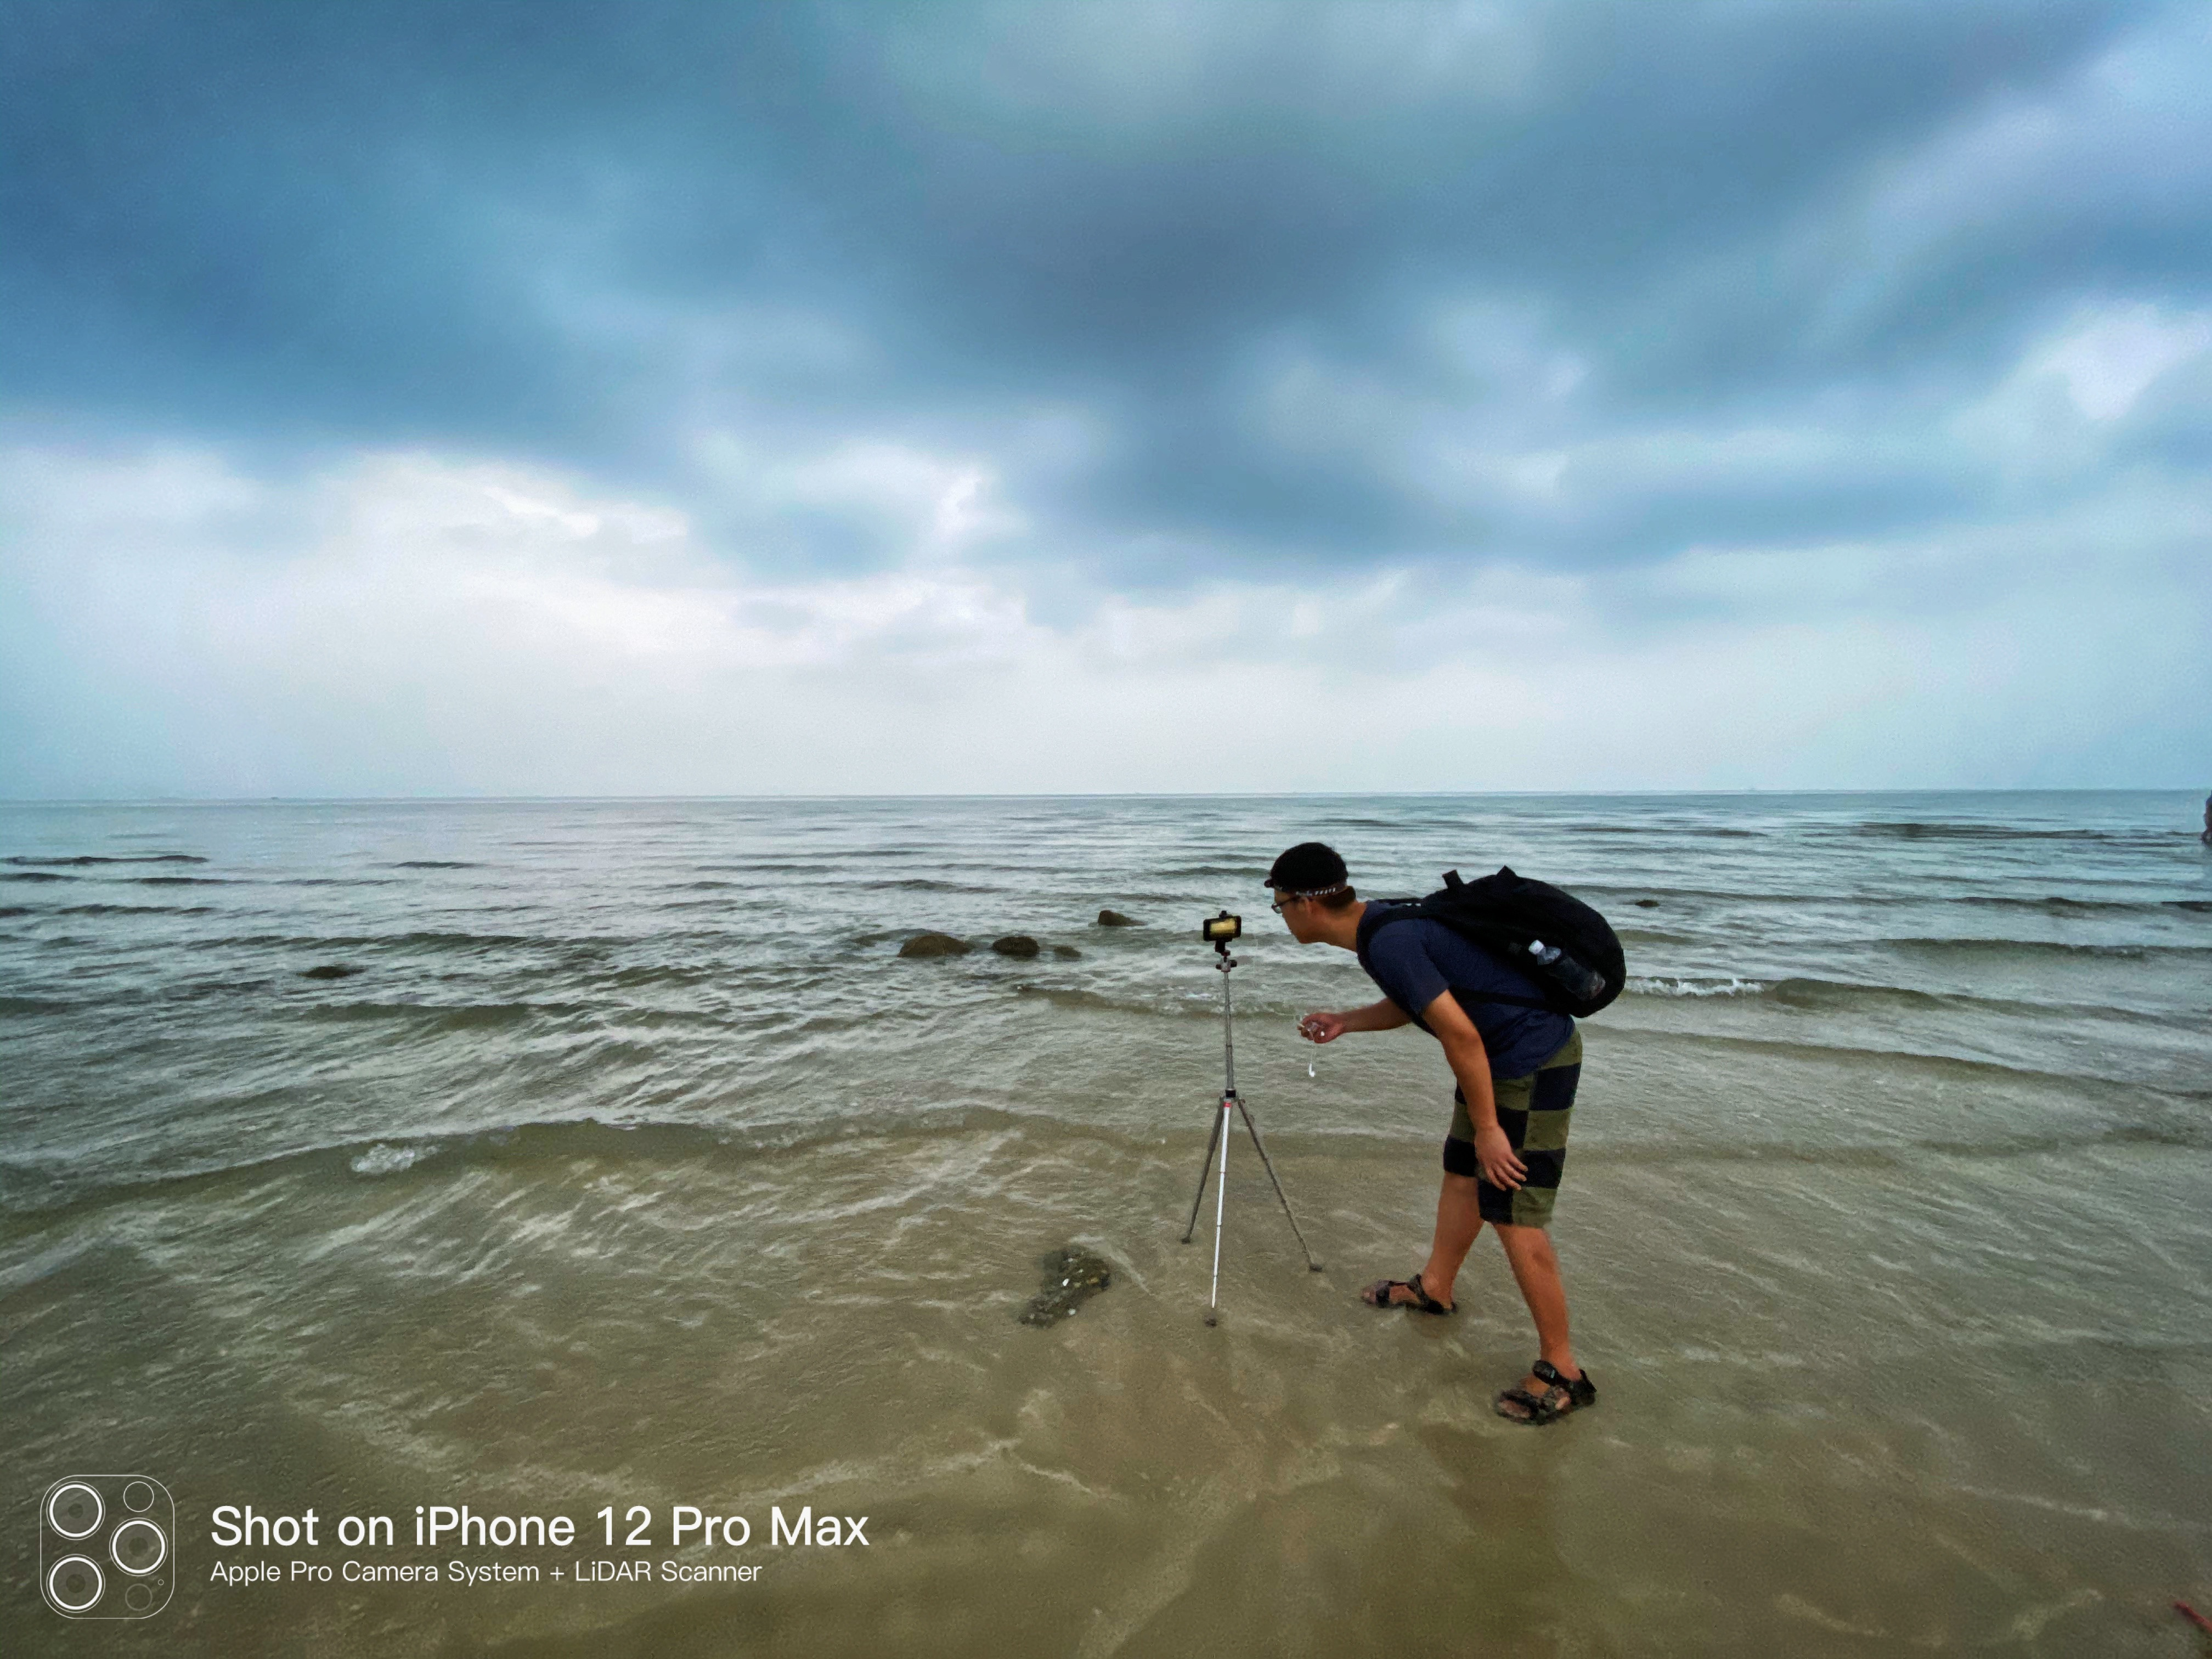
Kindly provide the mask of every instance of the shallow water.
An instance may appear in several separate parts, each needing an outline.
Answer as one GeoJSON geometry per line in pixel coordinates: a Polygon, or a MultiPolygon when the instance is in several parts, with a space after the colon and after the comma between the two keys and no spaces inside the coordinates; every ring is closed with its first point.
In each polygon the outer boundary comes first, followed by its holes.
{"type": "MultiPolygon", "coordinates": [[[[176,1492],[183,1576],[166,1612],[100,1629],[98,1651],[1346,1653],[2188,1652],[2169,1601],[2212,1602],[2212,880],[2186,796],[1984,795],[799,801],[0,808],[0,1430],[26,1505],[60,1474],[129,1468],[176,1492]],[[1489,1414],[1534,1346],[1501,1258],[1480,1243],[1451,1321],[1373,1314],[1353,1291],[1424,1254],[1450,1083],[1418,1031],[1303,1045],[1296,1014],[1372,999],[1348,955],[1289,943],[1255,884],[1274,850],[1311,835],[1337,843],[1369,893],[1412,892],[1506,861],[1599,902],[1627,940],[1632,993],[1595,1021],[1556,1231],[1599,1409],[1538,1434],[1489,1414]],[[362,1514],[455,1502],[520,1514],[691,1504],[754,1519],[751,1585],[226,1588],[205,1583],[213,1505],[362,1514]],[[1224,904],[1247,915],[1237,988],[1238,1074],[1325,1273],[1310,1275],[1246,1140],[1231,1140],[1220,1328],[1202,1326],[1211,1239],[1179,1245],[1220,1079],[1219,980],[1194,923],[1224,904]],[[1020,1324],[1044,1254],[1073,1243],[1111,1263],[1113,1284],[1045,1329],[1020,1324]],[[764,1547],[769,1507],[869,1516],[866,1549],[764,1547]],[[898,959],[921,929],[1039,939],[1045,956],[898,959]]],[[[37,1606],[34,1533],[9,1533],[8,1623],[53,1652],[88,1638],[37,1606]]]]}

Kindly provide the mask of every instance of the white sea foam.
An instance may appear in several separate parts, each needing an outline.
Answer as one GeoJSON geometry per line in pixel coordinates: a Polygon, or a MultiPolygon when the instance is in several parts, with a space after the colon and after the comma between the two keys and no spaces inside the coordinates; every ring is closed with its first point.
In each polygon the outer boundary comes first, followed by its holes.
{"type": "Polygon", "coordinates": [[[423,1156],[422,1149],[379,1143],[351,1160],[350,1167],[355,1173],[372,1176],[392,1174],[411,1167],[423,1156]]]}
{"type": "Polygon", "coordinates": [[[1632,994],[1680,998],[1727,997],[1759,994],[1770,988],[1766,982],[1730,976],[1724,980],[1682,977],[1654,977],[1632,976],[1626,980],[1625,988],[1632,994]]]}

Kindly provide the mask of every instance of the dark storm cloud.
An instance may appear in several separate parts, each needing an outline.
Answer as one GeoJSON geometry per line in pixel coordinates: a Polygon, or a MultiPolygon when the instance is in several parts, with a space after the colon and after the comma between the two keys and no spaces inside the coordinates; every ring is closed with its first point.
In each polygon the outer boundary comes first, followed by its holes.
{"type": "Polygon", "coordinates": [[[1832,538],[1973,514],[1993,488],[1985,466],[1941,441],[1941,417],[2085,299],[2201,302],[2212,265],[2203,129],[2173,126],[2203,86],[2126,86],[2108,101],[2140,127],[2099,136],[2099,64],[2162,29],[2195,46],[2175,75],[2203,75],[2203,13],[2100,3],[1267,8],[118,4],[8,4],[0,105],[0,384],[11,407],[100,428],[284,445],[423,444],[556,459],[651,488],[784,562],[845,568],[891,556],[896,534],[836,506],[762,520],[700,457],[699,433],[830,444],[850,434],[993,459],[1036,546],[1112,580],[1162,581],[1231,569],[1503,556],[1571,565],[1647,559],[1694,544],[1832,538]]]}

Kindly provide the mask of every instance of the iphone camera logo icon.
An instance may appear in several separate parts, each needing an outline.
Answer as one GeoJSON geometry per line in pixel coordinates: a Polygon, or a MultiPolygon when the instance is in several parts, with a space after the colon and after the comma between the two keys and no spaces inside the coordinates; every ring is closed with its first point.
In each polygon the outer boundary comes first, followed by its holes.
{"type": "Polygon", "coordinates": [[[57,1613],[71,1619],[133,1619],[150,1616],[167,1605],[175,1583],[175,1512],[170,1494],[161,1482],[143,1475],[71,1475],[51,1485],[40,1499],[40,1584],[45,1601],[57,1613]]]}

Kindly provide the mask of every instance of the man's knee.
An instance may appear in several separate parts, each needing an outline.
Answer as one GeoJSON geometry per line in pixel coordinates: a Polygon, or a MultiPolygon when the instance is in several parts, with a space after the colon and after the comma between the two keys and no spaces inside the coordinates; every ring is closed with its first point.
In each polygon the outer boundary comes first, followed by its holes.
{"type": "Polygon", "coordinates": [[[1548,1231],[1543,1227],[1494,1221],[1492,1224],[1508,1256],[1522,1257],[1539,1261],[1553,1258],[1553,1253],[1548,1231]]]}

